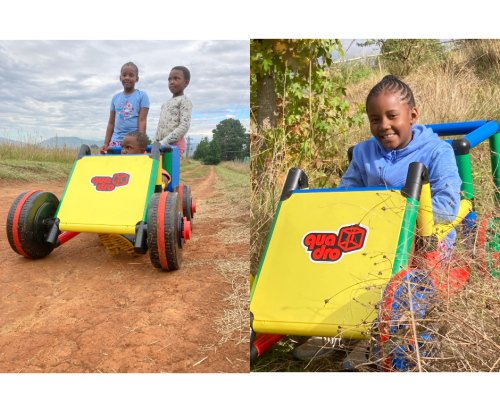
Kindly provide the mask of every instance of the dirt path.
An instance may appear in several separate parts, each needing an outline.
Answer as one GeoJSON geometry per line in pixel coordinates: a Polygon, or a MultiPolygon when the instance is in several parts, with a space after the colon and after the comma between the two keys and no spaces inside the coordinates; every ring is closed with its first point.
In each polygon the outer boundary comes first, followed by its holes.
{"type": "Polygon", "coordinates": [[[219,265],[229,260],[248,260],[249,248],[247,243],[225,241],[222,234],[225,226],[206,216],[211,210],[210,204],[220,196],[214,186],[218,179],[212,166],[205,176],[189,180],[197,206],[192,239],[185,247],[183,265],[179,271],[163,272],[151,266],[149,255],[134,257],[122,252],[117,256],[109,255],[95,234],[82,234],[56,250],[45,259],[33,261],[19,256],[12,251],[8,243],[4,227],[10,205],[18,194],[29,189],[40,189],[53,192],[60,198],[65,185],[65,180],[47,183],[0,182],[0,219],[3,227],[0,235],[0,372],[249,372],[249,356],[248,345],[235,345],[232,340],[216,346],[220,338],[214,328],[214,320],[225,308],[224,296],[231,294],[231,285],[224,281],[219,265]],[[212,346],[212,351],[200,350],[212,346]]]}

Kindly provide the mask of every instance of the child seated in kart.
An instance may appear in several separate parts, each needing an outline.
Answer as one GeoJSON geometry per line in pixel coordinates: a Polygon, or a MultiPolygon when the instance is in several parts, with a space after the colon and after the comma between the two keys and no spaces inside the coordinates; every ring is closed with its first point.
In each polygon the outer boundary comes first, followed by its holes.
{"type": "MultiPolygon", "coordinates": [[[[144,133],[137,131],[129,133],[123,138],[122,143],[122,147],[121,154],[145,154],[148,143],[146,135],[144,133]]],[[[162,168],[162,176],[163,190],[165,190],[167,186],[170,182],[171,178],[167,171],[162,168]]]]}
{"type": "MultiPolygon", "coordinates": [[[[135,235],[105,234],[99,234],[99,237],[109,253],[113,255],[118,255],[120,249],[127,251],[129,254],[136,255],[134,251],[134,243],[135,235]]],[[[148,143],[146,135],[144,133],[137,131],[126,134],[121,143],[121,155],[134,154],[147,154],[146,150],[148,143]]],[[[165,190],[171,179],[171,178],[166,170],[162,169],[162,174],[163,190],[165,190]]]]}
{"type": "MultiPolygon", "coordinates": [[[[410,162],[422,162],[428,169],[434,217],[435,223],[448,223],[455,219],[459,211],[461,182],[453,150],[450,144],[443,141],[429,128],[417,124],[418,114],[413,94],[410,87],[393,75],[389,75],[372,88],[366,99],[366,110],[373,138],[360,143],[354,147],[352,160],[338,187],[340,188],[375,187],[383,186],[390,187],[404,185],[410,162]]],[[[294,356],[303,360],[326,357],[337,349],[338,339],[314,337],[295,349],[294,356]]],[[[456,231],[452,230],[448,236],[437,245],[442,258],[448,260],[456,237],[456,231]]]]}

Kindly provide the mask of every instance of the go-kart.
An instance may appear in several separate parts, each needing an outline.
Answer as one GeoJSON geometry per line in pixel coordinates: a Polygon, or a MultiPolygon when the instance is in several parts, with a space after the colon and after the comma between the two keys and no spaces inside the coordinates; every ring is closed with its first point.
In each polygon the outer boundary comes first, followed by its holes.
{"type": "MultiPolygon", "coordinates": [[[[468,122],[427,125],[440,136],[465,135],[459,139],[446,141],[452,145],[462,185],[459,212],[453,223],[434,225],[430,187],[427,169],[424,164],[417,162],[410,163],[404,186],[343,189],[308,189],[308,178],[304,172],[296,168],[289,171],[261,261],[251,288],[251,359],[255,360],[286,335],[336,337],[347,339],[368,339],[374,343],[371,359],[383,371],[405,371],[418,369],[416,359],[435,358],[439,347],[438,327],[427,319],[432,308],[459,291],[470,277],[472,266],[464,257],[461,264],[444,260],[436,247],[460,222],[463,242],[479,270],[498,276],[499,238],[496,219],[485,217],[478,223],[476,219],[469,150],[489,138],[493,176],[498,203],[500,186],[499,165],[500,142],[499,125],[494,121],[468,122]],[[414,327],[418,319],[420,328],[414,327]]],[[[460,255],[454,255],[453,261],[460,260],[460,255]]],[[[348,156],[352,160],[352,148],[348,156]]]]}
{"type": "Polygon", "coordinates": [[[109,147],[107,155],[92,155],[88,145],[81,145],[60,202],[54,194],[39,190],[26,191],[19,195],[12,204],[7,217],[7,233],[9,244],[15,252],[27,258],[36,259],[44,258],[55,249],[80,233],[98,233],[105,245],[110,235],[128,235],[132,254],[144,254],[148,251],[153,265],[163,270],[175,270],[181,267],[183,246],[190,239],[196,206],[192,198],[189,185],[179,185],[180,160],[178,147],[156,143],[146,149],[148,154],[138,155],[121,155],[121,147],[109,147]],[[164,192],[162,185],[162,166],[171,176],[171,181],[164,192]]]}

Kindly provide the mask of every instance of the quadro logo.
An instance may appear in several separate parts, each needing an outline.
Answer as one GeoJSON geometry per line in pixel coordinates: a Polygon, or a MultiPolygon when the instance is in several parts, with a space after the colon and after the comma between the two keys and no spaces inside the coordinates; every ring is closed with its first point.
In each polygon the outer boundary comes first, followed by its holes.
{"type": "Polygon", "coordinates": [[[131,175],[128,173],[116,173],[111,176],[94,176],[90,179],[90,183],[94,186],[95,190],[99,192],[111,192],[115,190],[115,188],[125,186],[129,184],[130,179],[131,175]]]}
{"type": "Polygon", "coordinates": [[[368,228],[359,224],[342,226],[337,232],[327,231],[309,232],[304,235],[302,239],[302,245],[309,256],[310,261],[314,263],[335,263],[341,260],[345,253],[350,253],[359,251],[363,249],[365,245],[368,232],[368,228]]]}

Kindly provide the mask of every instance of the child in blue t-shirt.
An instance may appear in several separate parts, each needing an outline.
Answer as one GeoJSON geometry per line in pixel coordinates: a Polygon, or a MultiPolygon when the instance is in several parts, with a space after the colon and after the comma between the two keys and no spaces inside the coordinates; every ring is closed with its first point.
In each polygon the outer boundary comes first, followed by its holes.
{"type": "MultiPolygon", "coordinates": [[[[428,168],[434,219],[436,223],[449,223],[457,217],[460,201],[461,182],[452,146],[441,140],[431,129],[421,125],[416,125],[418,114],[413,94],[410,88],[396,77],[389,75],[371,89],[366,100],[366,109],[371,131],[374,137],[355,146],[353,152],[353,158],[338,188],[350,188],[384,186],[404,186],[410,162],[422,162],[428,168]]],[[[316,337],[312,337],[304,344],[294,349],[294,356],[299,359],[306,360],[313,358],[317,359],[329,356],[338,349],[335,346],[338,340],[316,337]]],[[[457,233],[453,229],[443,241],[437,246],[443,258],[448,260],[457,233]]]]}
{"type": "Polygon", "coordinates": [[[110,116],[107,128],[104,144],[100,150],[102,154],[106,154],[106,151],[109,146],[121,146],[121,142],[127,133],[137,131],[146,133],[147,116],[150,104],[148,96],[145,92],[135,89],[135,84],[139,81],[138,68],[134,63],[128,62],[122,66],[120,74],[120,80],[125,90],[113,96],[110,108],[110,116]]]}

